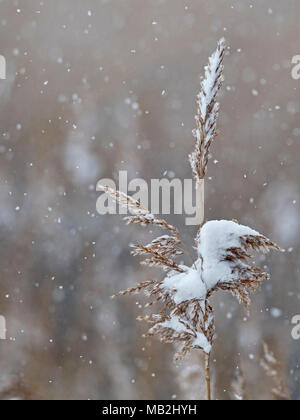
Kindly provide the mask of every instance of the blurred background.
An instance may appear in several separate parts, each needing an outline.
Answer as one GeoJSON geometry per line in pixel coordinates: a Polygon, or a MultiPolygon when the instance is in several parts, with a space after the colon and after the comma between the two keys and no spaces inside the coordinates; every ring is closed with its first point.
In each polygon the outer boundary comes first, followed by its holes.
{"type": "MultiPolygon", "coordinates": [[[[201,398],[201,358],[194,354],[191,360],[177,366],[172,363],[173,347],[141,338],[148,326],[135,320],[142,313],[143,297],[129,297],[111,301],[110,295],[161,273],[143,268],[130,254],[129,243],[138,240],[145,243],[150,235],[138,226],[126,228],[119,216],[101,216],[96,213],[96,184],[100,178],[118,178],[118,170],[128,170],[129,178],[162,178],[166,172],[168,177],[191,178],[187,156],[193,148],[192,130],[196,111],[195,99],[204,65],[220,37],[225,36],[229,46],[225,64],[225,84],[221,96],[220,135],[214,146],[206,186],[206,219],[235,219],[262,232],[287,249],[286,255],[273,254],[260,262],[273,277],[253,299],[251,317],[246,319],[243,310],[231,296],[220,293],[215,299],[217,332],[213,368],[215,399],[233,399],[231,385],[238,367],[243,367],[249,394],[254,399],[271,398],[271,385],[259,365],[264,340],[279,357],[293,399],[300,399],[299,343],[291,338],[291,318],[300,313],[299,261],[300,233],[299,208],[300,142],[300,82],[291,78],[292,56],[300,54],[299,31],[300,2],[296,0],[63,0],[0,0],[0,52],[7,60],[7,80],[0,80],[0,221],[1,249],[0,313],[7,318],[8,339],[0,342],[0,399],[152,399],[201,398]]],[[[184,227],[184,216],[169,216],[168,221],[179,226],[186,241],[192,246],[197,227],[184,227]]]]}

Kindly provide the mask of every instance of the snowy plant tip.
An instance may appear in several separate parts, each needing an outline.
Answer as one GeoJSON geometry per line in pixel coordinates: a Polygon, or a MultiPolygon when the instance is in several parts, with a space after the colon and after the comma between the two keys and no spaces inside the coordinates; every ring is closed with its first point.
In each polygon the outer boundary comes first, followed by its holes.
{"type": "Polygon", "coordinates": [[[196,140],[194,152],[189,156],[190,162],[194,177],[197,183],[205,177],[208,163],[210,146],[217,135],[217,120],[220,108],[218,103],[216,102],[216,98],[224,80],[223,74],[224,68],[223,61],[226,48],[226,43],[223,37],[219,42],[216,50],[209,59],[208,65],[205,68],[205,75],[200,85],[200,91],[197,97],[197,103],[196,128],[193,133],[196,140]]]}

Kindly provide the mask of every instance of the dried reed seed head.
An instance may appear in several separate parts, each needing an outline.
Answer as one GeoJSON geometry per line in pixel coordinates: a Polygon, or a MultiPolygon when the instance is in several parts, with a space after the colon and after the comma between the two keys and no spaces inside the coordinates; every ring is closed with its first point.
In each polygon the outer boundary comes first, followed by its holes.
{"type": "Polygon", "coordinates": [[[198,299],[184,302],[181,304],[174,305],[170,313],[165,310],[162,312],[163,316],[155,320],[151,319],[152,326],[146,335],[148,337],[157,335],[163,343],[169,343],[180,344],[179,349],[176,354],[174,360],[177,361],[183,358],[194,349],[205,351],[208,355],[210,353],[214,337],[215,331],[214,319],[212,313],[212,309],[207,302],[203,308],[198,299]]]}
{"type": "Polygon", "coordinates": [[[178,230],[173,226],[169,224],[164,220],[159,218],[152,214],[149,210],[142,206],[140,202],[125,194],[121,192],[104,185],[100,185],[98,188],[104,192],[115,202],[121,206],[127,208],[128,210],[133,216],[129,216],[124,218],[127,224],[139,224],[144,227],[150,225],[156,225],[156,226],[169,231],[176,236],[178,240],[182,241],[181,240],[178,230]]]}
{"type": "Polygon", "coordinates": [[[177,263],[170,259],[165,258],[161,256],[154,256],[153,254],[152,258],[147,259],[141,262],[142,265],[146,265],[150,267],[159,267],[163,269],[165,271],[170,271],[170,270],[182,273],[183,271],[178,265],[177,263]]]}
{"type": "Polygon", "coordinates": [[[224,260],[237,264],[233,266],[233,271],[234,277],[238,277],[238,280],[232,281],[232,283],[227,283],[218,286],[223,290],[228,290],[238,299],[240,303],[244,305],[247,315],[249,315],[249,309],[251,302],[250,295],[260,288],[263,281],[269,280],[270,275],[259,268],[251,265],[247,265],[246,261],[253,258],[249,251],[253,251],[267,253],[272,249],[281,250],[276,244],[272,242],[264,236],[247,235],[240,238],[241,248],[231,248],[227,249],[224,260]]]}
{"type": "Polygon", "coordinates": [[[209,156],[210,147],[217,134],[217,120],[220,107],[216,100],[217,95],[221,87],[224,80],[223,75],[224,68],[223,61],[226,48],[226,44],[225,39],[221,39],[218,44],[217,49],[209,59],[208,65],[205,68],[205,75],[200,85],[200,91],[197,97],[197,103],[196,128],[193,132],[196,142],[194,151],[189,157],[192,170],[197,185],[205,177],[209,156]]]}
{"type": "Polygon", "coordinates": [[[144,246],[140,244],[132,245],[134,249],[132,252],[133,256],[140,256],[147,255],[151,257],[143,261],[142,260],[142,264],[154,267],[154,266],[161,267],[166,271],[172,270],[178,272],[184,272],[179,266],[172,258],[176,258],[183,255],[183,251],[176,248],[181,242],[177,237],[163,236],[154,240],[149,244],[144,246]]]}
{"type": "Polygon", "coordinates": [[[229,292],[238,299],[239,303],[243,305],[247,316],[251,315],[250,314],[251,294],[260,289],[262,283],[261,279],[252,280],[248,279],[244,280],[240,280],[233,283],[231,282],[218,284],[215,288],[210,291],[209,298],[214,292],[219,291],[224,291],[229,292]]]}
{"type": "Polygon", "coordinates": [[[172,237],[164,236],[165,237],[158,238],[154,240],[149,244],[144,246],[139,244],[131,245],[135,250],[131,252],[133,256],[141,255],[150,254],[160,255],[164,257],[171,256],[177,257],[183,254],[183,251],[176,247],[181,243],[176,237],[172,237]]]}
{"type": "Polygon", "coordinates": [[[151,280],[152,281],[148,281],[139,283],[136,287],[130,288],[126,290],[113,295],[112,298],[113,299],[120,296],[124,296],[133,294],[137,294],[146,289],[150,287],[150,286],[154,286],[156,283],[155,281],[151,280]]]}
{"type": "Polygon", "coordinates": [[[144,227],[146,227],[150,225],[154,225],[165,230],[169,231],[173,234],[180,240],[180,238],[178,230],[173,226],[167,223],[165,220],[158,218],[149,212],[147,215],[129,216],[124,218],[125,221],[127,225],[134,224],[138,224],[144,227]]]}
{"type": "Polygon", "coordinates": [[[149,211],[141,205],[139,201],[135,200],[131,197],[122,192],[118,191],[115,190],[109,187],[104,185],[100,185],[98,188],[102,191],[106,193],[112,200],[121,206],[124,207],[128,208],[129,211],[133,214],[138,215],[142,215],[147,216],[149,213],[149,211]]]}
{"type": "Polygon", "coordinates": [[[208,287],[207,298],[209,299],[213,293],[219,290],[231,292],[245,308],[247,314],[249,314],[250,298],[251,294],[260,288],[263,281],[269,279],[269,274],[265,273],[261,268],[257,267],[250,261],[253,257],[253,251],[266,253],[272,249],[281,250],[277,245],[264,236],[249,228],[232,221],[212,221],[205,224],[200,230],[196,239],[198,254],[202,264],[202,275],[205,283],[211,285],[208,287]],[[215,279],[213,284],[211,277],[215,279]],[[206,278],[208,272],[209,278],[206,278]]]}
{"type": "Polygon", "coordinates": [[[125,217],[126,224],[138,224],[142,226],[154,225],[170,232],[174,235],[173,237],[165,235],[155,239],[152,243],[145,246],[138,244],[135,246],[135,251],[133,251],[133,255],[150,255],[150,257],[142,262],[142,264],[152,267],[160,267],[165,271],[171,271],[182,272],[182,270],[179,266],[171,257],[176,258],[184,253],[176,248],[176,246],[182,243],[178,230],[173,226],[169,224],[164,220],[157,217],[151,213],[136,200],[119,191],[117,191],[107,186],[100,186],[100,189],[110,196],[115,202],[122,206],[127,208],[134,216],[125,217]]]}

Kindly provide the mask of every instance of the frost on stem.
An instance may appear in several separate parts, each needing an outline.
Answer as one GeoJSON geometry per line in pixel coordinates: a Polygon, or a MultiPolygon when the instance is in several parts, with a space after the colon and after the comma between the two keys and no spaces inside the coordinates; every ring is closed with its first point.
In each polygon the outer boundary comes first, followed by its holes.
{"type": "Polygon", "coordinates": [[[216,102],[216,98],[224,80],[223,75],[224,67],[223,62],[226,46],[225,40],[223,37],[218,43],[217,49],[209,59],[208,65],[205,68],[205,76],[200,86],[200,91],[197,98],[198,111],[196,117],[196,124],[197,126],[193,133],[196,139],[195,149],[189,157],[191,166],[195,180],[197,184],[205,177],[209,156],[209,152],[211,144],[217,135],[217,120],[220,107],[218,102],[216,102]]]}

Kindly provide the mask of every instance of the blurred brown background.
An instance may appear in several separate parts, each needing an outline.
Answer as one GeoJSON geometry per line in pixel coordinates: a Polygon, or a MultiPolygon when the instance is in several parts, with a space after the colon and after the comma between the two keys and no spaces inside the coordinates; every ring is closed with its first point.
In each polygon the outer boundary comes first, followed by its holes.
{"type": "MultiPolygon", "coordinates": [[[[215,299],[218,337],[216,343],[214,370],[215,398],[231,399],[231,385],[237,366],[242,363],[251,396],[257,399],[270,397],[270,385],[259,365],[263,340],[267,341],[280,358],[293,398],[300,398],[299,342],[291,339],[291,317],[300,313],[299,294],[299,234],[300,82],[291,78],[291,58],[300,53],[299,30],[300,3],[296,0],[83,0],[0,0],[0,53],[7,59],[7,81],[0,80],[0,211],[1,253],[0,311],[7,319],[8,341],[0,341],[0,398],[43,399],[164,399],[201,397],[194,367],[172,365],[173,348],[140,338],[147,326],[136,322],[142,301],[140,297],[110,301],[111,294],[157,274],[146,270],[130,257],[129,242],[146,239],[146,232],[137,227],[125,228],[119,216],[100,216],[96,214],[96,183],[100,178],[116,177],[120,169],[129,170],[129,177],[161,178],[164,172],[179,178],[191,178],[187,156],[194,146],[191,131],[194,126],[195,99],[204,65],[220,37],[225,36],[230,47],[225,63],[226,80],[221,98],[220,135],[213,149],[206,195],[206,218],[234,218],[266,234],[289,251],[284,255],[272,255],[263,261],[273,278],[254,299],[251,318],[245,321],[243,309],[229,296],[221,294],[215,299]]],[[[185,240],[192,245],[196,228],[184,228],[184,218],[177,216],[167,219],[183,228],[185,240]]]]}

